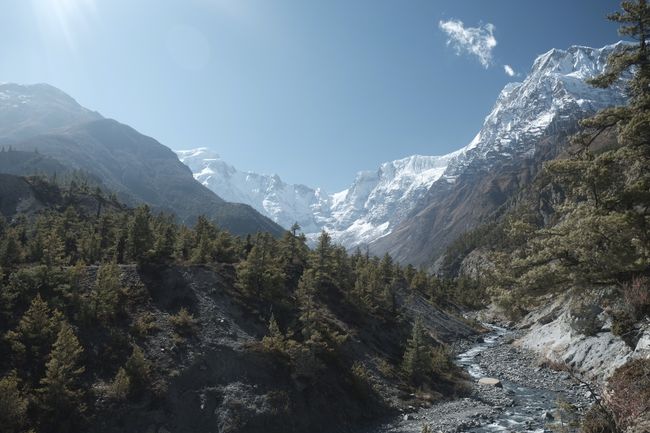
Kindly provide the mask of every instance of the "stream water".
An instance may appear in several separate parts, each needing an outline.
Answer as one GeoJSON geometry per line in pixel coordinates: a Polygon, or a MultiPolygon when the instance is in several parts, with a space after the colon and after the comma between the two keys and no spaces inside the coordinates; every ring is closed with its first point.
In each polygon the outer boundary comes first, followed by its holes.
{"type": "MultiPolygon", "coordinates": [[[[545,432],[545,425],[549,420],[545,415],[551,412],[555,407],[558,394],[553,391],[524,386],[499,378],[505,391],[514,401],[514,405],[507,408],[494,418],[493,422],[484,426],[470,429],[471,432],[493,432],[514,431],[545,432]]],[[[477,380],[488,375],[480,365],[477,358],[483,351],[503,343],[503,339],[507,337],[510,332],[506,329],[490,325],[485,325],[492,329],[491,333],[485,336],[483,341],[457,357],[457,364],[466,369],[473,379],[477,380]]]]}
{"type": "Polygon", "coordinates": [[[370,429],[367,433],[421,433],[425,425],[429,426],[432,432],[469,432],[480,433],[503,432],[549,432],[550,423],[558,422],[557,402],[560,397],[584,409],[589,403],[585,396],[586,389],[573,381],[567,373],[541,368],[536,365],[536,355],[516,348],[507,343],[508,339],[515,336],[514,332],[497,326],[485,325],[490,330],[480,342],[474,344],[456,357],[456,363],[467,371],[474,382],[472,396],[444,402],[406,414],[392,422],[370,429]],[[481,377],[494,377],[500,381],[503,388],[476,384],[481,377]]]}

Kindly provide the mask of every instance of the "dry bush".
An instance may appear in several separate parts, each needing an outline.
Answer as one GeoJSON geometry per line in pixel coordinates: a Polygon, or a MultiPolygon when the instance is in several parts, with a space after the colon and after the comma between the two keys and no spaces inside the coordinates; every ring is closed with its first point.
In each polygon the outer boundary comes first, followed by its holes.
{"type": "Polygon", "coordinates": [[[170,320],[172,324],[176,330],[181,336],[185,336],[192,335],[196,332],[197,328],[197,322],[193,315],[184,307],[182,307],[177,314],[170,316],[170,320]]]}
{"type": "Polygon", "coordinates": [[[645,315],[650,314],[650,283],[647,277],[638,277],[633,279],[631,283],[626,284],[622,287],[623,297],[626,304],[630,309],[636,320],[642,319],[645,315]]]}
{"type": "Polygon", "coordinates": [[[615,415],[618,422],[621,427],[626,427],[630,425],[641,416],[650,412],[650,359],[637,359],[629,362],[617,370],[609,380],[608,393],[608,405],[615,415]]]}
{"type": "Polygon", "coordinates": [[[587,412],[582,420],[580,433],[617,433],[617,429],[610,413],[597,404],[593,404],[587,412]]]}

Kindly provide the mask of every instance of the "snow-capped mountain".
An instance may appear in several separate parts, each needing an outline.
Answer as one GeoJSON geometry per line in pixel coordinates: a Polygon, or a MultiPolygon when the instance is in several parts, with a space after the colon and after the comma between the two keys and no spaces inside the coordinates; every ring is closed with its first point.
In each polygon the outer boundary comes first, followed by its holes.
{"type": "Polygon", "coordinates": [[[486,118],[480,131],[461,155],[452,162],[445,174],[445,178],[452,179],[474,162],[531,154],[535,151],[535,140],[546,133],[550,128],[557,130],[567,126],[574,127],[576,120],[605,107],[623,104],[625,100],[624,83],[620,82],[615,86],[605,89],[594,88],[584,80],[604,72],[607,60],[610,53],[623,47],[625,43],[619,42],[599,49],[582,46],[573,46],[566,50],[553,49],[537,57],[530,72],[523,82],[507,84],[501,92],[491,112],[486,118]]]}
{"type": "Polygon", "coordinates": [[[196,179],[224,199],[231,202],[248,204],[272,219],[283,227],[288,228],[297,221],[306,233],[317,232],[321,230],[321,224],[316,220],[321,207],[327,208],[328,196],[321,194],[320,190],[301,185],[290,185],[285,183],[276,175],[263,175],[250,172],[241,172],[221,159],[216,153],[206,148],[176,151],[179,159],[191,169],[196,179]]]}
{"type": "Polygon", "coordinates": [[[416,155],[383,164],[375,171],[361,171],[348,189],[332,194],[302,185],[291,185],[284,182],[276,175],[265,175],[249,172],[242,172],[225,162],[214,152],[206,148],[177,151],[178,158],[191,169],[195,178],[227,201],[249,204],[287,229],[297,221],[308,238],[314,238],[324,229],[330,233],[334,240],[350,247],[369,242],[388,233],[391,226],[398,223],[406,216],[434,182],[443,174],[448,162],[456,153],[440,157],[416,155]]]}
{"type": "MultiPolygon", "coordinates": [[[[429,206],[433,191],[453,185],[462,174],[478,170],[489,171],[491,166],[508,160],[532,158],[540,138],[567,128],[575,128],[577,120],[599,109],[625,103],[624,83],[605,89],[595,89],[584,80],[603,72],[610,53],[621,48],[625,43],[620,42],[599,49],[577,46],[564,50],[553,49],[537,58],[528,76],[522,82],[506,84],[478,134],[467,146],[444,156],[426,156],[416,155],[383,164],[375,171],[361,171],[347,190],[332,194],[302,185],[287,185],[276,175],[270,176],[238,171],[205,148],[178,152],[179,158],[191,168],[195,178],[227,200],[249,204],[286,228],[297,221],[309,237],[313,237],[324,228],[335,240],[348,247],[381,242],[377,252],[387,251],[395,229],[400,228],[400,236],[405,236],[410,217],[429,206]]],[[[450,216],[454,209],[444,209],[450,216]]]]}
{"type": "Polygon", "coordinates": [[[564,50],[553,49],[536,59],[527,77],[520,83],[511,83],[505,86],[479,132],[472,142],[451,159],[443,175],[429,190],[425,199],[413,209],[412,213],[387,235],[372,242],[369,249],[376,254],[390,253],[397,261],[428,266],[445,251],[446,246],[463,233],[475,227],[488,218],[533,179],[545,160],[555,157],[567,143],[569,135],[577,130],[579,120],[605,107],[624,104],[626,100],[625,79],[606,89],[593,88],[584,80],[604,72],[607,58],[611,53],[624,47],[625,43],[620,42],[599,49],[577,46],[564,50]]]}
{"type": "Polygon", "coordinates": [[[375,171],[365,171],[359,172],[351,186],[347,189],[331,196],[328,216],[321,219],[324,228],[332,235],[333,239],[348,247],[366,244],[388,234],[394,226],[401,222],[424,196],[433,183],[443,175],[450,160],[459,153],[457,152],[444,156],[427,156],[415,155],[398,160],[384,163],[375,171]]]}

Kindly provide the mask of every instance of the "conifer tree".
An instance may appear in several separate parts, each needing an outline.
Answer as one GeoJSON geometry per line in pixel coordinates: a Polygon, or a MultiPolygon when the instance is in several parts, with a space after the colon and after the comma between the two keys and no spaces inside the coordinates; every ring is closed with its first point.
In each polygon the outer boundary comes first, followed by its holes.
{"type": "Polygon", "coordinates": [[[267,233],[259,235],[253,247],[250,251],[247,258],[237,266],[237,286],[246,293],[257,297],[274,298],[278,297],[284,278],[278,259],[278,255],[275,250],[273,238],[267,233]]]}
{"type": "Polygon", "coordinates": [[[332,280],[334,273],[333,251],[334,251],[331,240],[331,237],[324,229],[318,239],[317,244],[311,254],[309,262],[310,269],[314,271],[314,283],[318,291],[323,291],[332,285],[332,280]]]}
{"type": "Polygon", "coordinates": [[[29,307],[20,320],[16,329],[7,333],[5,338],[9,343],[15,356],[20,360],[25,369],[31,372],[33,378],[39,375],[46,356],[60,329],[62,318],[61,314],[57,311],[52,311],[45,300],[38,294],[32,301],[29,307]]]}
{"type": "Polygon", "coordinates": [[[404,372],[409,379],[414,382],[420,382],[430,370],[431,366],[431,352],[426,342],[426,332],[422,322],[422,318],[418,316],[415,321],[413,327],[411,337],[407,342],[406,349],[404,354],[402,367],[404,372]]]}
{"type": "Polygon", "coordinates": [[[19,387],[20,381],[15,371],[0,379],[0,426],[2,426],[2,431],[8,433],[19,433],[23,431],[27,421],[27,416],[28,400],[19,387]]]}
{"type": "Polygon", "coordinates": [[[67,265],[65,258],[65,244],[63,240],[56,229],[52,228],[45,235],[43,243],[43,263],[49,266],[67,265]]]}
{"type": "Polygon", "coordinates": [[[68,322],[63,322],[47,362],[45,376],[41,381],[41,386],[38,390],[42,397],[42,403],[48,425],[54,431],[70,431],[72,426],[78,421],[75,415],[84,411],[83,398],[83,390],[80,386],[79,379],[85,369],[81,364],[81,357],[83,349],[68,322]]]}
{"type": "Polygon", "coordinates": [[[115,261],[111,261],[100,266],[97,273],[95,288],[91,294],[94,316],[101,322],[105,324],[112,320],[115,316],[117,312],[121,287],[121,283],[120,279],[121,273],[119,267],[115,261]]]}
{"type": "Polygon", "coordinates": [[[128,226],[127,248],[128,254],[130,259],[137,262],[142,262],[146,261],[153,246],[154,239],[151,224],[151,217],[149,208],[146,204],[137,208],[133,217],[128,226]]]}
{"type": "Polygon", "coordinates": [[[113,380],[110,384],[108,390],[108,396],[113,399],[119,401],[126,400],[129,394],[130,390],[130,380],[128,375],[123,367],[120,367],[117,372],[113,380]]]}
{"type": "Polygon", "coordinates": [[[305,243],[305,240],[296,234],[301,227],[295,222],[290,231],[285,232],[280,242],[280,258],[282,265],[282,270],[286,277],[288,287],[292,288],[296,288],[299,280],[305,268],[309,251],[305,243]]]}
{"type": "Polygon", "coordinates": [[[157,218],[155,230],[155,240],[153,250],[153,254],[157,261],[162,261],[170,260],[174,253],[176,238],[176,228],[170,217],[161,216],[157,218]]]}
{"type": "Polygon", "coordinates": [[[5,232],[4,237],[0,243],[0,265],[4,268],[10,268],[18,263],[22,260],[23,250],[19,237],[15,230],[10,229],[5,232]]]}
{"type": "Polygon", "coordinates": [[[132,350],[132,354],[127,361],[124,368],[128,376],[131,391],[137,395],[144,393],[151,382],[151,362],[145,357],[144,353],[140,347],[134,344],[132,350]]]}
{"type": "Polygon", "coordinates": [[[272,313],[269,320],[268,329],[268,334],[263,338],[262,343],[267,350],[283,351],[285,344],[285,336],[281,331],[273,313],[272,313]]]}

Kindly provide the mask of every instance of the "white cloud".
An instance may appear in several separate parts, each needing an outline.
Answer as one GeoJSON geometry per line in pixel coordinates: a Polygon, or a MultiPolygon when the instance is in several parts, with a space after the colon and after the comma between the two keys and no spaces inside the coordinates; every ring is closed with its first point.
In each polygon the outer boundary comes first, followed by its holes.
{"type": "Polygon", "coordinates": [[[515,76],[516,74],[513,68],[509,65],[505,64],[503,67],[506,74],[511,77],[515,76]]]}
{"type": "Polygon", "coordinates": [[[439,21],[439,28],[447,34],[447,44],[453,47],[458,55],[464,53],[468,53],[476,56],[482,65],[487,69],[492,64],[492,50],[497,45],[497,41],[493,34],[495,26],[489,23],[475,27],[464,27],[463,21],[451,19],[447,21],[439,21]]]}

